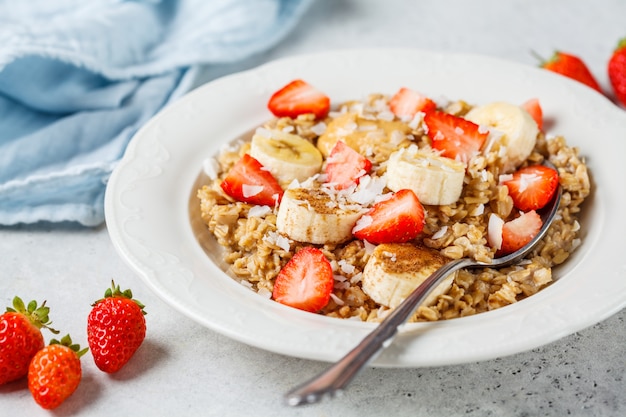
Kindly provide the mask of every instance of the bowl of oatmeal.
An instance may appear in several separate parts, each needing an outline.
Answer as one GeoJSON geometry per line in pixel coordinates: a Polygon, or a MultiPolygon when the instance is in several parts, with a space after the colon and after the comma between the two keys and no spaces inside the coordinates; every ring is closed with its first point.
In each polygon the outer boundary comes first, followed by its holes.
{"type": "MultiPolygon", "coordinates": [[[[488,359],[534,348],[598,322],[626,305],[624,270],[618,251],[625,219],[617,213],[624,198],[621,182],[625,176],[618,154],[623,154],[626,116],[603,97],[572,81],[538,69],[485,57],[408,50],[355,50],[301,56],[273,62],[253,70],[219,79],[195,90],[159,114],[136,135],[110,181],[106,199],[107,226],[118,252],[159,296],[186,315],[208,327],[243,342],[272,351],[305,358],[332,361],[338,359],[360,341],[393,306],[393,297],[377,301],[363,286],[363,272],[377,245],[351,236],[337,242],[303,242],[277,228],[278,206],[251,204],[231,198],[219,186],[232,167],[250,148],[254,134],[267,136],[267,131],[299,135],[312,143],[326,163],[334,141],[365,143],[360,151],[372,164],[370,171],[346,191],[333,194],[333,199],[360,197],[360,212],[350,221],[356,221],[376,203],[377,196],[393,193],[386,180],[395,176],[389,162],[418,157],[432,146],[422,115],[398,116],[390,112],[389,102],[399,89],[406,86],[434,100],[439,111],[464,118],[474,109],[497,102],[520,104],[535,96],[541,101],[545,122],[529,155],[520,162],[510,153],[508,165],[493,155],[506,153],[505,145],[488,145],[492,151],[464,163],[461,192],[453,203],[424,203],[424,225],[416,241],[450,259],[467,256],[482,260],[496,255],[487,233],[490,214],[505,218],[516,211],[503,183],[517,168],[547,159],[557,166],[564,195],[559,222],[530,260],[506,270],[463,271],[427,305],[421,306],[393,345],[373,363],[380,366],[432,366],[488,359]],[[274,279],[293,255],[304,246],[321,249],[332,268],[333,288],[327,304],[314,313],[274,301],[274,279]],[[330,97],[330,111],[324,116],[275,117],[266,106],[271,95],[292,79],[305,79],[330,97]],[[607,142],[598,147],[598,136],[607,142]]],[[[321,166],[318,172],[296,181],[282,178],[283,202],[289,200],[295,189],[324,189],[326,170],[321,166]]],[[[330,227],[326,233],[334,237],[338,231],[330,227]]]]}

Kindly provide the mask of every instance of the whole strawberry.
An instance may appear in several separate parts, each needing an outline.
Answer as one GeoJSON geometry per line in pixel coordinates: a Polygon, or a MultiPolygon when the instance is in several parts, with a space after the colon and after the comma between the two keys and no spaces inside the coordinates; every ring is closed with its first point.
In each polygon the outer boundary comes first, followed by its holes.
{"type": "Polygon", "coordinates": [[[145,337],[146,329],[144,306],[136,300],[132,299],[132,292],[128,289],[122,292],[119,287],[112,283],[112,287],[106,290],[104,298],[95,302],[88,317],[87,332],[89,346],[96,365],[101,370],[108,373],[114,373],[123,367],[130,359],[142,343],[145,337]]]}
{"type": "Polygon", "coordinates": [[[556,51],[550,59],[541,63],[540,67],[576,80],[592,88],[601,93],[603,93],[597,81],[583,60],[576,56],[560,51],[556,51]]]}
{"type": "Polygon", "coordinates": [[[57,407],[71,395],[79,385],[82,375],[80,358],[88,349],[80,350],[80,346],[72,343],[70,336],[66,335],[59,341],[55,339],[51,340],[50,344],[38,351],[32,359],[28,371],[28,387],[35,401],[44,409],[52,409],[57,407]]]}
{"type": "Polygon", "coordinates": [[[44,339],[40,329],[45,327],[55,334],[59,332],[47,326],[50,322],[48,316],[49,308],[45,306],[45,302],[39,307],[34,299],[26,307],[21,298],[16,296],[13,300],[13,308],[8,307],[6,312],[0,316],[0,385],[19,379],[27,375],[29,363],[36,352],[44,347],[44,339]]]}
{"type": "Polygon", "coordinates": [[[626,106],[626,38],[622,38],[619,42],[608,63],[608,74],[610,82],[615,93],[616,97],[623,106],[626,106]]]}

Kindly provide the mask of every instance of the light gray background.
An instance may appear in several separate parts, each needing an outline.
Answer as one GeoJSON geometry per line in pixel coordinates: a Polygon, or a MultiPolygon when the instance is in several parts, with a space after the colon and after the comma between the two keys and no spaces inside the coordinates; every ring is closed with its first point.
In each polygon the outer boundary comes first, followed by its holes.
{"type": "MultiPolygon", "coordinates": [[[[621,416],[626,415],[626,343],[625,310],[596,325],[551,344],[519,355],[464,365],[417,369],[367,369],[360,374],[343,397],[316,405],[293,409],[282,404],[282,393],[326,368],[327,364],[281,356],[238,343],[197,324],[158,300],[116,254],[104,226],[94,230],[68,225],[43,225],[0,228],[0,305],[8,305],[14,294],[49,301],[54,322],[81,344],[86,345],[85,325],[91,302],[98,298],[113,278],[124,287],[132,287],[136,296],[146,304],[148,336],[133,360],[119,373],[109,376],[97,370],[89,353],[83,359],[83,381],[74,395],[55,411],[53,415],[100,416],[119,415],[274,416],[621,416]]],[[[538,63],[530,51],[547,57],[557,48],[583,57],[605,90],[609,89],[605,65],[618,39],[626,35],[626,0],[541,0],[529,1],[473,0],[318,0],[292,35],[271,51],[234,65],[208,69],[198,80],[199,85],[217,76],[252,67],[279,57],[338,48],[373,46],[398,46],[489,55],[531,65],[538,63]]],[[[18,411],[27,416],[51,415],[34,404],[24,381],[0,387],[0,415],[18,411]]]]}

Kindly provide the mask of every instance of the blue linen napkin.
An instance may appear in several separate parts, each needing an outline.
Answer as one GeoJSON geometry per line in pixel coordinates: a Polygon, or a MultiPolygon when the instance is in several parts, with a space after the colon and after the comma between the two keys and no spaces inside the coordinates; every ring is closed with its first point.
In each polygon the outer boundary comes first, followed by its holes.
{"type": "Polygon", "coordinates": [[[279,42],[297,23],[313,0],[89,0],[33,0],[14,2],[0,0],[0,224],[71,221],[94,227],[104,221],[104,194],[107,180],[134,132],[160,109],[190,89],[200,65],[232,63],[267,49],[279,42]]]}

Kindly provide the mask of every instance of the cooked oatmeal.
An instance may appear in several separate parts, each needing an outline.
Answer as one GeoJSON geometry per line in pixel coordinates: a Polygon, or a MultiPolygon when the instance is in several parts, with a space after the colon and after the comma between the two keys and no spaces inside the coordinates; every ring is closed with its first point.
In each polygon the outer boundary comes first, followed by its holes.
{"type": "MultiPolygon", "coordinates": [[[[277,207],[261,206],[236,201],[225,193],[220,186],[226,174],[244,153],[250,153],[250,143],[246,141],[226,148],[216,157],[218,169],[210,182],[197,190],[202,218],[209,230],[224,249],[223,258],[230,266],[228,272],[240,282],[263,296],[271,296],[275,279],[282,267],[301,247],[312,246],[320,248],[331,263],[335,280],[334,289],[329,302],[319,313],[331,317],[369,321],[380,321],[390,309],[374,302],[362,289],[361,280],[364,268],[375,246],[367,242],[353,238],[341,244],[314,244],[295,241],[277,231],[277,207]]],[[[580,243],[578,216],[581,205],[590,192],[590,183],[584,159],[580,157],[578,149],[567,145],[565,137],[544,135],[540,131],[534,150],[523,165],[539,164],[546,158],[557,168],[563,193],[558,215],[547,234],[530,256],[518,265],[497,270],[489,268],[459,271],[449,289],[431,304],[420,306],[410,321],[432,321],[467,316],[499,308],[519,301],[534,294],[553,282],[552,267],[564,263],[580,243]]],[[[495,146],[471,158],[468,162],[460,198],[451,205],[425,205],[425,223],[423,231],[414,242],[422,244],[451,259],[466,257],[487,262],[495,256],[495,250],[488,244],[487,229],[489,216],[493,213],[504,219],[512,217],[515,209],[508,188],[501,183],[502,167],[500,159],[503,150],[495,146]]],[[[291,118],[284,117],[271,120],[263,128],[296,134],[312,143],[327,157],[333,142],[339,137],[374,163],[369,178],[373,183],[384,178],[387,160],[393,152],[402,148],[429,149],[432,141],[426,134],[421,112],[411,119],[396,117],[389,109],[387,95],[375,94],[362,101],[347,102],[321,120],[309,114],[291,118]]],[[[464,115],[473,107],[461,100],[439,106],[442,111],[459,116],[464,115]]],[[[315,177],[304,182],[317,188],[315,177]]]]}

